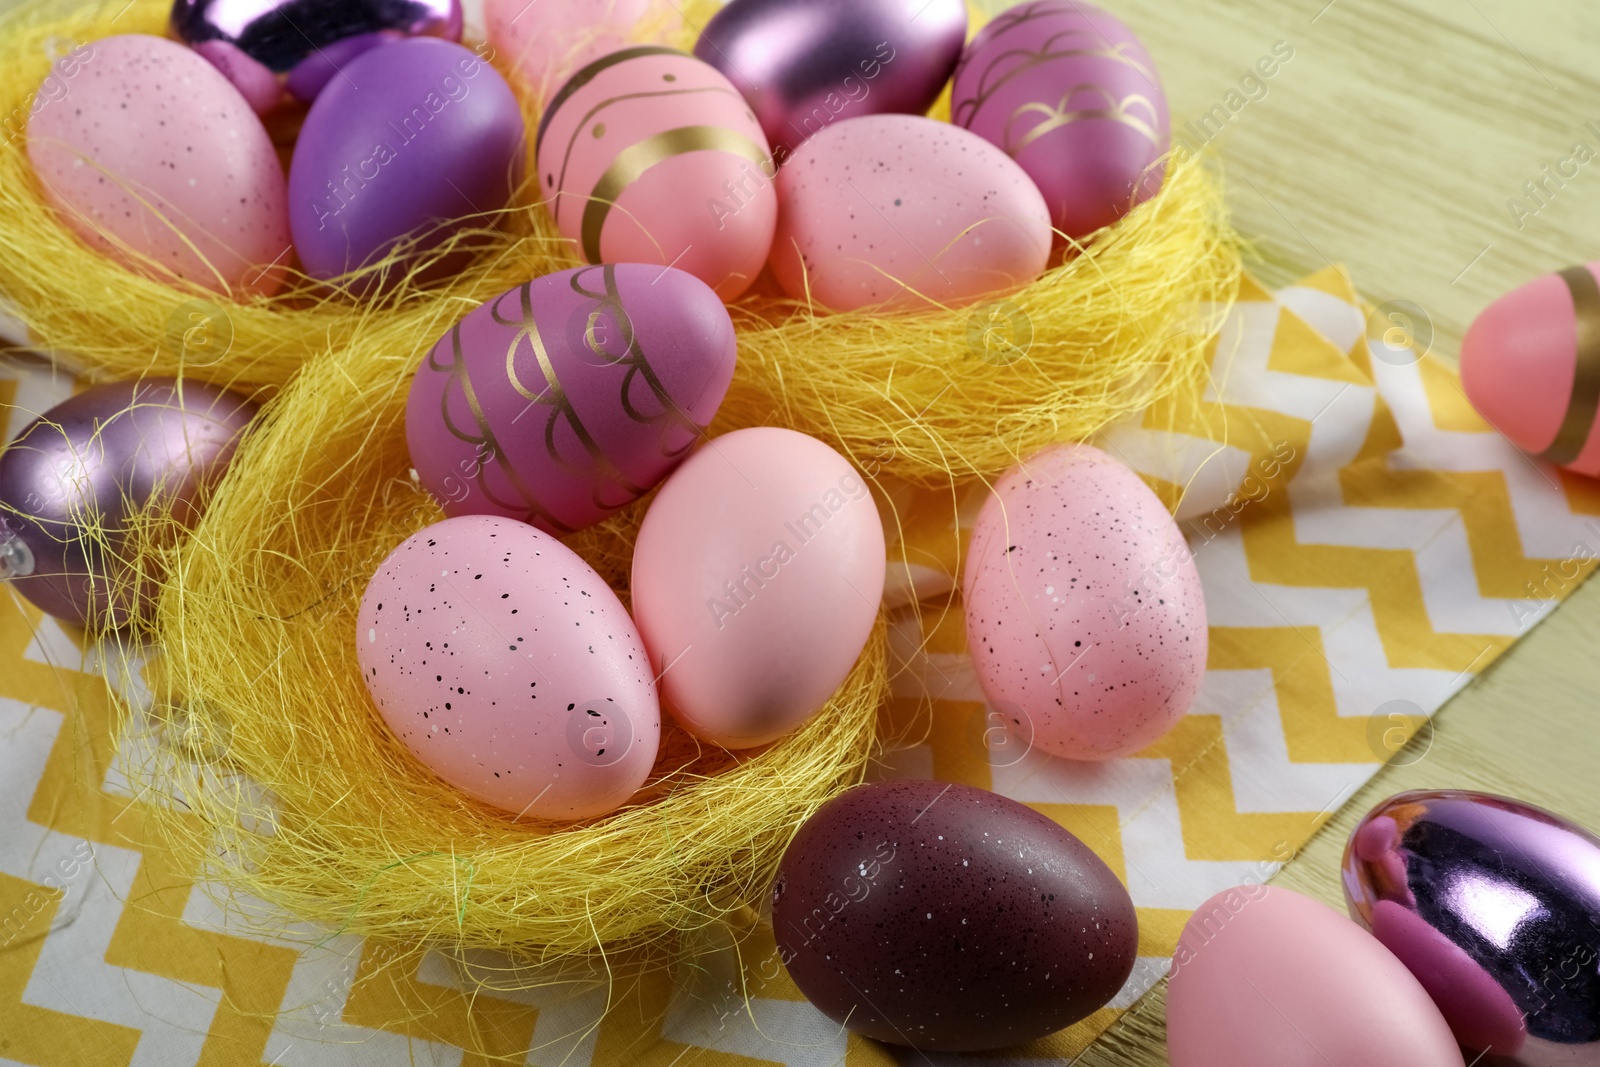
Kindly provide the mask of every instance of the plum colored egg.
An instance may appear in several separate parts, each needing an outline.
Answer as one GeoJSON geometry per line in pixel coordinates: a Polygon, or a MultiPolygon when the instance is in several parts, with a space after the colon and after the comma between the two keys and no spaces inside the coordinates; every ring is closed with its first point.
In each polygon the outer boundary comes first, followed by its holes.
{"type": "Polygon", "coordinates": [[[779,221],[771,261],[777,280],[793,298],[813,300],[838,312],[871,306],[927,308],[929,304],[958,305],[1030,282],[1046,267],[1051,245],[1050,219],[1043,198],[1029,177],[998,148],[961,128],[914,115],[878,115],[840,121],[805,142],[778,174],[779,221]]]}
{"type": "Polygon", "coordinates": [[[600,57],[633,44],[658,43],[682,23],[675,9],[646,0],[541,0],[533,5],[526,0],[484,0],[489,42],[543,99],[574,72],[600,57]]]}
{"type": "Polygon", "coordinates": [[[469,49],[441,39],[415,38],[386,44],[359,55],[317,98],[306,117],[291,164],[289,181],[290,215],[296,249],[308,274],[325,281],[379,261],[404,239],[422,236],[418,252],[436,246],[462,227],[492,225],[491,213],[506,208],[522,176],[525,131],[519,104],[502,77],[469,49]]]}
{"type": "Polygon", "coordinates": [[[823,805],[800,829],[785,851],[773,888],[773,925],[780,959],[803,994],[824,1014],[856,1033],[925,1051],[985,1050],[1028,1042],[1080,1020],[1110,1001],[1132,972],[1139,935],[1134,905],[1114,873],[1074,835],[1028,806],[976,787],[923,780],[902,780],[857,786],[823,805]]]}
{"type": "Polygon", "coordinates": [[[1001,13],[968,44],[953,81],[952,120],[998,146],[1017,162],[1044,194],[1054,225],[1070,237],[1081,238],[1112,223],[1159,190],[1163,176],[1158,163],[1169,147],[1170,124],[1167,100],[1150,54],[1129,28],[1109,13],[1077,0],[1035,0],[1001,13]]]}
{"type": "Polygon", "coordinates": [[[1404,792],[1379,803],[1354,829],[1344,857],[1344,890],[1350,913],[1411,970],[1439,1007],[1463,1047],[1495,1064],[1525,1067],[1581,1067],[1600,1062],[1600,838],[1550,812],[1513,799],[1475,792],[1449,790],[1404,792]]]}
{"type": "Polygon", "coordinates": [[[637,631],[619,600],[598,574],[562,543],[523,522],[492,516],[461,516],[430,525],[408,538],[385,559],[363,593],[355,634],[362,677],[385,723],[422,764],[454,787],[511,815],[564,821],[602,816],[625,803],[647,779],[659,745],[660,719],[656,690],[637,631]]]}
{"type": "Polygon", "coordinates": [[[0,577],[11,578],[15,589],[46,613],[73,623],[119,627],[149,607],[150,587],[132,588],[123,552],[135,513],[149,506],[163,510],[184,527],[198,520],[206,497],[224,473],[257,406],[240,396],[199,382],[154,378],[93,386],[60,403],[26,426],[0,456],[0,577]]]}
{"type": "Polygon", "coordinates": [[[463,318],[425,357],[413,381],[407,407],[407,435],[413,467],[448,515],[497,514],[520,519],[558,536],[597,522],[650,490],[683,460],[704,433],[730,384],[736,355],[735,331],[724,306],[703,282],[679,270],[636,264],[579,267],[539,278],[509,291],[463,318]]]}
{"type": "Polygon", "coordinates": [[[460,0],[277,0],[175,0],[171,15],[172,33],[212,61],[263,112],[279,102],[285,82],[298,99],[308,102],[326,85],[336,68],[359,53],[347,47],[350,40],[363,39],[368,43],[404,36],[434,36],[456,41],[462,36],[463,14],[460,0]]]}
{"type": "Polygon", "coordinates": [[[757,277],[771,247],[777,200],[769,177],[774,170],[765,136],[734,86],[716,69],[684,53],[656,46],[641,46],[603,55],[580,70],[557,91],[543,115],[536,143],[541,191],[559,229],[587,262],[636,262],[675,266],[703,280],[725,301],[741,295],[757,277]]]}
{"type": "Polygon", "coordinates": [[[1386,948],[1351,921],[1318,901],[1279,887],[1247,885],[1219,892],[1193,913],[1180,937],[1167,989],[1167,1045],[1172,1067],[1461,1067],[1462,1055],[1442,1015],[1417,980],[1386,948]]]}
{"type": "Polygon", "coordinates": [[[633,610],[669,711],[694,735],[730,749],[763,745],[793,730],[823,706],[847,676],[870,635],[881,598],[886,562],[881,520],[864,481],[844,457],[814,438],[786,429],[759,426],[712,438],[667,479],[647,512],[635,544],[631,586],[633,610]]]}
{"type": "Polygon", "coordinates": [[[750,103],[781,163],[797,145],[838,119],[885,113],[924,114],[940,95],[960,57],[969,19],[963,0],[928,0],[909,4],[896,0],[732,0],[705,25],[694,53],[727,75],[750,103]]]}
{"type": "Polygon", "coordinates": [[[1159,499],[1130,469],[1091,445],[1058,445],[1045,450],[1002,476],[983,505],[973,528],[962,577],[968,643],[978,676],[991,705],[1027,722],[1035,745],[1050,754],[1078,760],[1106,760],[1134,752],[1165,734],[1186,712],[1204,676],[1208,639],[1205,605],[1199,576],[1183,536],[1159,499]]]}
{"type": "Polygon", "coordinates": [[[45,82],[27,128],[27,152],[43,192],[65,222],[91,247],[155,278],[186,282],[228,295],[270,295],[280,289],[291,254],[287,199],[283,171],[268,134],[247,101],[214,67],[183,46],[154,36],[124,35],[94,41],[61,58],[45,82]]]}
{"type": "Polygon", "coordinates": [[[1599,262],[1545,275],[1497,299],[1476,317],[1463,338],[1459,369],[1465,393],[1482,416],[1519,448],[1549,462],[1586,475],[1600,475],[1600,436],[1593,433],[1600,396],[1600,290],[1596,281],[1599,262]]]}

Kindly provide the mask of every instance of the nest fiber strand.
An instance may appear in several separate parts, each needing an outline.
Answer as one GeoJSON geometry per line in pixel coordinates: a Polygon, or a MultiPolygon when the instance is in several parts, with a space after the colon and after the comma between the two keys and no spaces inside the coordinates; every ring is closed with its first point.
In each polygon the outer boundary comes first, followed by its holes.
{"type": "MultiPolygon", "coordinates": [[[[270,399],[203,520],[181,547],[169,536],[143,536],[136,569],[163,590],[150,635],[163,653],[155,709],[169,747],[141,770],[147,791],[174,801],[156,820],[176,849],[228,885],[330,929],[453,948],[501,948],[547,963],[699,929],[763,893],[789,835],[819,804],[862,777],[889,685],[882,626],[829,706],[793,736],[754,754],[726,754],[667,726],[652,782],[630,807],[584,826],[520,824],[478,805],[432,778],[382,726],[359,677],[353,638],[359,594],[386,553],[441,513],[409,477],[402,422],[409,377],[425,350],[461,316],[509,287],[575,263],[526,183],[511,211],[457,239],[485,249],[470,269],[431,289],[406,278],[379,301],[365,303],[301,277],[276,298],[239,301],[142,277],[89,250],[44,203],[25,156],[25,115],[53,54],[112,33],[162,32],[169,4],[150,0],[63,9],[53,0],[31,0],[0,22],[0,115],[8,115],[0,158],[0,295],[39,346],[68,354],[99,378],[176,373],[241,388],[270,399]],[[225,326],[227,343],[197,352],[184,338],[196,306],[225,326]]],[[[1021,457],[1053,441],[1084,438],[1165,398],[1198,397],[1221,308],[1231,302],[1241,266],[1216,179],[1194,159],[1170,162],[1163,192],[1025,287],[976,308],[830,315],[781,297],[765,282],[731,308],[739,333],[739,368],[714,430],[761,424],[790,426],[830,442],[871,477],[935,486],[996,477],[1021,457]]],[[[645,501],[568,541],[626,598],[630,552],[645,501]]],[[[147,531],[169,531],[161,516],[148,516],[147,531]]],[[[372,269],[401,272],[397,258],[372,269]]]]}

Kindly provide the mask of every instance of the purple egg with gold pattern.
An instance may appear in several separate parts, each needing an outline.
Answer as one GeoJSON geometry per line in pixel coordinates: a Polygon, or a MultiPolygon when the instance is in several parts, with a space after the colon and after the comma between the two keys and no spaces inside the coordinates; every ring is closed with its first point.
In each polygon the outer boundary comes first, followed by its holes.
{"type": "Polygon", "coordinates": [[[772,919],[780,959],[803,994],[825,1015],[858,1034],[922,1050],[973,1051],[1011,1046],[1038,1038],[1084,1018],[1112,999],[1130,975],[1138,947],[1137,917],[1129,895],[1112,870],[1072,833],[1028,806],[976,787],[928,780],[898,780],[857,786],[825,804],[803,824],[784,852],[774,886],[772,919]]]}
{"type": "Polygon", "coordinates": [[[963,0],[731,0],[707,23],[695,47],[694,54],[726,75],[746,98],[764,130],[779,163],[802,141],[839,119],[886,113],[924,114],[942,92],[960,56],[969,18],[963,0]]]}
{"type": "Polygon", "coordinates": [[[411,459],[422,483],[451,515],[488,514],[520,519],[558,536],[592,525],[649,491],[689,455],[715,414],[731,381],[736,355],[735,332],[725,307],[709,287],[684,271],[652,265],[610,264],[575,268],[541,277],[510,290],[467,315],[431,349],[415,375],[408,400],[406,426],[411,459]]]}
{"type": "Polygon", "coordinates": [[[463,28],[462,0],[175,0],[171,15],[172,32],[219,68],[260,112],[278,104],[285,86],[298,99],[310,103],[349,60],[378,44],[407,37],[430,36],[459,42],[463,28]]]}
{"type": "Polygon", "coordinates": [[[1385,800],[1368,813],[1353,832],[1344,857],[1343,883],[1350,914],[1400,959],[1426,988],[1464,1048],[1485,1055],[1484,1063],[1541,1067],[1600,1065],[1600,838],[1546,810],[1512,799],[1474,791],[1407,791],[1385,800]]]}
{"type": "Polygon", "coordinates": [[[952,120],[1005,150],[1038,185],[1049,206],[1055,227],[1076,240],[1112,223],[1159,190],[1162,178],[1159,162],[1168,149],[1171,123],[1164,91],[1149,53],[1128,27],[1110,14],[1079,0],[1035,0],[1000,14],[969,43],[953,76],[952,120]]]}

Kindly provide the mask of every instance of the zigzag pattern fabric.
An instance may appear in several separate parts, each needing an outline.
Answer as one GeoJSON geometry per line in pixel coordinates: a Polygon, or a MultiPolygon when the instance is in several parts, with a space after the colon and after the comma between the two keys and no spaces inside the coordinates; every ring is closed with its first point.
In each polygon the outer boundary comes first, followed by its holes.
{"type": "MultiPolygon", "coordinates": [[[[1176,512],[1204,581],[1211,630],[1208,675],[1195,705],[1172,733],[1133,756],[1101,765],[1070,763],[1033,751],[986,706],[966,652],[954,566],[985,489],[890,492],[901,522],[891,547],[891,599],[900,671],[885,727],[893,742],[873,774],[930,777],[988,787],[1036,808],[1083,838],[1127,883],[1142,924],[1138,966],[1112,1005],[1064,1032],[984,1062],[1057,1065],[1076,1055],[1161,979],[1188,911],[1223,886],[1269,878],[1387,758],[1414,758],[1433,713],[1586,578],[1600,554],[1600,487],[1528,460],[1491,431],[1468,406],[1452,369],[1378,333],[1344,273],[1332,268],[1273,295],[1246,279],[1213,353],[1211,385],[1106,433],[1098,443],[1136,469],[1176,512]]],[[[471,993],[458,967],[434,956],[402,972],[390,947],[291,926],[271,940],[247,931],[156,845],[146,822],[153,799],[139,796],[123,769],[145,758],[149,738],[112,739],[113,714],[97,671],[118,662],[13,597],[0,598],[0,1064],[483,1064],[886,1065],[896,1062],[886,1049],[843,1033],[809,1006],[776,965],[771,933],[753,909],[744,928],[709,933],[688,968],[645,970],[606,989],[559,985],[532,993],[471,993]]],[[[8,435],[71,391],[70,381],[21,363],[0,367],[0,409],[8,435]]]]}

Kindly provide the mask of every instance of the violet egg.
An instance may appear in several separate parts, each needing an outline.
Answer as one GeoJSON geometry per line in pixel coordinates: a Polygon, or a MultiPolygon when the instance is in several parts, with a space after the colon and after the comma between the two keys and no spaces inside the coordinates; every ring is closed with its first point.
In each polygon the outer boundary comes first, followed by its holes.
{"type": "Polygon", "coordinates": [[[207,496],[222,477],[257,406],[240,395],[195,381],[152,378],[94,385],[55,406],[24,427],[0,456],[0,577],[10,578],[15,589],[45,612],[73,623],[119,627],[150,606],[151,581],[133,589],[123,551],[136,513],[147,507],[163,509],[182,527],[197,522],[207,496]]]}
{"type": "Polygon", "coordinates": [[[732,0],[705,25],[694,53],[726,74],[749,102],[781,163],[790,150],[837,119],[884,113],[924,114],[940,94],[959,58],[967,27],[967,12],[963,0],[732,0]]]}
{"type": "Polygon", "coordinates": [[[999,1048],[1033,1040],[1073,1023],[1106,1004],[1124,984],[1135,962],[1138,934],[1135,907],[1116,875],[1081,841],[1044,815],[1008,798],[966,785],[903,779],[858,786],[827,802],[801,826],[784,853],[773,888],[773,925],[780,959],[803,994],[828,1017],[858,1034],[922,1050],[959,1051],[999,1048]]]}
{"type": "Polygon", "coordinates": [[[463,516],[432,524],[404,540],[383,562],[363,593],[355,634],[360,673],[385,723],[418,760],[450,785],[513,816],[565,821],[600,816],[623,804],[645,783],[658,749],[660,724],[656,690],[637,631],[623,606],[601,577],[561,542],[522,522],[493,516],[463,516]]]}
{"type": "Polygon", "coordinates": [[[407,436],[413,467],[448,515],[495,514],[522,519],[558,536],[598,522],[652,488],[689,455],[718,408],[734,371],[736,346],[733,326],[723,304],[706,284],[682,271],[650,265],[620,264],[582,267],[543,276],[507,292],[467,315],[426,354],[412,384],[407,409],[407,436]]]}
{"type": "Polygon", "coordinates": [[[1283,888],[1249,883],[1217,893],[1194,912],[1180,936],[1167,989],[1167,1046],[1172,1067],[1463,1067],[1463,1058],[1443,1017],[1417,979],[1379,942],[1326,904],[1283,888]]]}
{"type": "Polygon", "coordinates": [[[1411,970],[1437,1003],[1462,1046],[1496,1064],[1544,1067],[1600,1065],[1600,838],[1550,812],[1513,799],[1475,792],[1449,790],[1401,792],[1376,806],[1353,831],[1344,859],[1344,889],[1350,913],[1411,970]]]}
{"type": "Polygon", "coordinates": [[[297,98],[310,102],[344,64],[364,49],[382,41],[403,36],[430,36],[459,41],[464,24],[460,0],[261,0],[175,0],[171,15],[172,32],[218,66],[263,112],[278,102],[284,81],[297,98]]]}
{"type": "MultiPolygon", "coordinates": [[[[302,128],[290,168],[288,200],[295,247],[307,273],[325,281],[377,262],[404,240],[419,237],[418,252],[437,246],[464,226],[492,226],[494,213],[507,207],[522,175],[525,135],[520,106],[502,76],[470,50],[443,40],[416,38],[372,48],[348,64],[313,104],[302,128]]],[[[433,266],[441,274],[461,265],[453,262],[433,266]]],[[[397,282],[401,267],[393,267],[386,281],[397,282]]]]}
{"type": "Polygon", "coordinates": [[[1115,221],[1159,189],[1163,175],[1157,163],[1167,151],[1171,123],[1164,91],[1149,52],[1126,25],[1106,12],[1080,0],[1034,0],[1000,14],[970,42],[953,77],[952,120],[1002,148],[1026,171],[1044,194],[1055,227],[1077,239],[1115,221]]]}
{"type": "Polygon", "coordinates": [[[1035,746],[1054,755],[1081,760],[1107,759],[1131,753],[1160,737],[1185,714],[1204,677],[1209,640],[1203,591],[1193,558],[1178,527],[1157,496],[1126,465],[1089,445],[1058,445],[1031,457],[999,479],[975,522],[964,567],[963,594],[968,642],[981,685],[993,706],[1026,722],[1035,746]]]}

